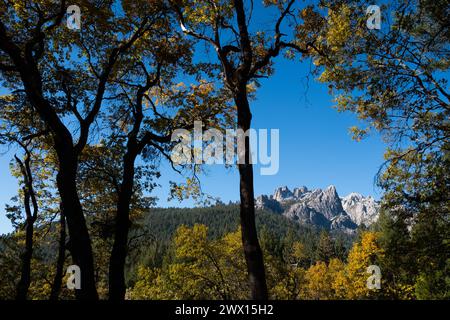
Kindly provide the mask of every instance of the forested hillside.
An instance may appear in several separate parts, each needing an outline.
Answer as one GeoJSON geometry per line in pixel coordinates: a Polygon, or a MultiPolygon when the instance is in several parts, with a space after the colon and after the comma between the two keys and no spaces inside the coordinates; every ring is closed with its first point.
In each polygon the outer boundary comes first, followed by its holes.
{"type": "MultiPolygon", "coordinates": [[[[171,208],[165,209],[159,208],[151,209],[149,213],[143,216],[142,220],[138,221],[131,237],[137,237],[141,236],[149,241],[148,245],[143,246],[139,249],[144,251],[140,259],[156,259],[150,263],[157,265],[161,263],[161,251],[156,255],[153,251],[152,242],[157,244],[158,250],[165,250],[175,234],[178,227],[183,226],[192,227],[196,224],[201,224],[208,227],[208,238],[213,239],[218,239],[229,233],[236,231],[239,225],[239,210],[238,205],[233,204],[231,205],[223,205],[199,208],[171,208]],[[153,254],[152,258],[149,257],[153,254]]],[[[281,241],[286,237],[292,237],[292,240],[300,241],[306,245],[306,251],[309,252],[308,258],[312,262],[316,260],[315,251],[319,241],[321,229],[310,226],[303,226],[281,215],[268,211],[257,211],[256,218],[257,226],[260,234],[264,233],[274,239],[281,241]]],[[[336,231],[333,235],[342,247],[342,256],[345,256],[345,251],[350,247],[355,236],[348,235],[343,232],[336,231]]]]}

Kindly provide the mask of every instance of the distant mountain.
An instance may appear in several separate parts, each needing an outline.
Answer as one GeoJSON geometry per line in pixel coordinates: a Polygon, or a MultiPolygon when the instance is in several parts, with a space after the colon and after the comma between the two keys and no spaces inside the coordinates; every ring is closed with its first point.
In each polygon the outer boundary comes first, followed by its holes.
{"type": "Polygon", "coordinates": [[[371,196],[367,197],[357,193],[352,193],[343,198],[340,198],[335,187],[331,185],[324,190],[320,189],[310,190],[304,186],[291,190],[286,186],[280,187],[276,189],[273,195],[262,195],[256,198],[255,207],[260,210],[265,209],[284,216],[303,225],[312,225],[331,230],[340,230],[350,233],[360,225],[369,226],[376,221],[378,217],[379,205],[371,196]]]}

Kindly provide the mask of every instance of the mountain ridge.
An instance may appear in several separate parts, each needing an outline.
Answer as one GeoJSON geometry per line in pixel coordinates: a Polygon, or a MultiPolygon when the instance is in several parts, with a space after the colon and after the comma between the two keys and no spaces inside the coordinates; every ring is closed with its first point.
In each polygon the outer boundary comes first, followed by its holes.
{"type": "Polygon", "coordinates": [[[255,205],[255,209],[265,209],[284,216],[301,224],[312,225],[331,230],[342,230],[351,234],[358,226],[365,225],[367,228],[377,220],[379,212],[379,203],[371,196],[366,197],[359,193],[353,192],[341,198],[333,184],[324,189],[308,189],[306,186],[296,187],[292,191],[286,186],[277,187],[272,195],[261,195],[256,198],[255,205]]]}

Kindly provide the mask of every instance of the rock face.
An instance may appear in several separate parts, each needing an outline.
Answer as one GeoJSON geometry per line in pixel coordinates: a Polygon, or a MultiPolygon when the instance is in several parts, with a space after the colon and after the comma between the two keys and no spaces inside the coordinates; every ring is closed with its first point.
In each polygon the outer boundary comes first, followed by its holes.
{"type": "Polygon", "coordinates": [[[294,204],[287,210],[282,214],[287,217],[302,224],[307,224],[319,226],[324,228],[329,229],[332,223],[321,213],[310,207],[306,203],[300,202],[295,204],[294,204]]]}
{"type": "Polygon", "coordinates": [[[310,190],[306,189],[308,188],[304,186],[298,188],[294,188],[293,194],[294,196],[294,198],[299,198],[304,194],[310,190]]]}
{"type": "Polygon", "coordinates": [[[255,203],[255,207],[257,210],[260,209],[267,209],[272,211],[276,213],[282,213],[283,209],[280,203],[280,202],[277,201],[266,195],[262,195],[258,197],[257,196],[255,203]]]}
{"type": "Polygon", "coordinates": [[[279,202],[284,201],[290,200],[294,198],[294,194],[289,190],[287,186],[283,186],[276,189],[273,196],[273,199],[279,202]]]}
{"type": "Polygon", "coordinates": [[[324,190],[318,189],[304,195],[300,200],[305,203],[310,207],[321,213],[329,220],[341,214],[345,213],[335,187],[334,186],[330,186],[324,190]]]}
{"type": "Polygon", "coordinates": [[[346,214],[342,214],[335,217],[331,220],[331,225],[330,229],[333,230],[343,230],[347,232],[351,232],[356,229],[358,225],[352,221],[351,217],[346,214]]]}
{"type": "Polygon", "coordinates": [[[351,193],[342,199],[342,205],[344,209],[356,224],[360,225],[363,224],[369,226],[377,220],[378,216],[379,209],[379,205],[371,196],[365,197],[358,193],[351,193]]]}
{"type": "Polygon", "coordinates": [[[379,204],[371,197],[365,197],[356,193],[352,193],[341,199],[338,194],[335,186],[331,185],[324,190],[321,189],[309,190],[305,187],[294,188],[293,192],[286,186],[277,188],[272,196],[263,195],[256,198],[256,209],[265,209],[270,210],[276,213],[282,214],[288,218],[303,224],[313,225],[330,230],[343,230],[346,232],[353,232],[359,225],[363,224],[367,226],[375,222],[378,217],[379,204]]]}

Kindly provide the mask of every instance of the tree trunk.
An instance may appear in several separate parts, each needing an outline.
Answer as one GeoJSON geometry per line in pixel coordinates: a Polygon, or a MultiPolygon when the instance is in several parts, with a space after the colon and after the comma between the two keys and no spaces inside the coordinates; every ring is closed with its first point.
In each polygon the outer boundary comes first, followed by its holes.
{"type": "Polygon", "coordinates": [[[128,248],[128,235],[131,224],[129,216],[130,210],[131,199],[133,191],[135,170],[134,165],[137,153],[133,151],[135,145],[133,140],[128,146],[128,151],[124,157],[124,168],[121,186],[119,192],[115,225],[115,237],[110,259],[109,274],[109,300],[124,300],[126,291],[125,280],[125,265],[128,248]]]}
{"type": "Polygon", "coordinates": [[[33,180],[30,162],[31,160],[31,156],[26,146],[22,145],[24,147],[26,154],[24,161],[21,161],[16,155],[15,158],[20,168],[23,178],[24,206],[26,217],[25,228],[26,226],[25,237],[25,249],[21,256],[21,277],[17,286],[16,300],[26,300],[27,298],[29,288],[31,281],[31,263],[33,252],[33,246],[34,224],[37,218],[38,210],[38,205],[33,187],[33,180]]]}
{"type": "Polygon", "coordinates": [[[57,150],[59,163],[59,171],[57,175],[57,186],[61,198],[62,210],[66,218],[70,239],[70,248],[73,264],[79,266],[81,273],[81,289],[76,289],[76,295],[78,300],[95,300],[99,298],[96,290],[94,273],[93,258],[91,243],[86,222],[77,192],[76,180],[77,164],[77,158],[74,156],[73,147],[69,146],[62,148],[59,146],[55,148],[57,150]]]}
{"type": "MultiPolygon", "coordinates": [[[[268,295],[262,251],[258,240],[255,219],[254,191],[253,184],[253,166],[250,162],[250,139],[246,135],[245,142],[245,164],[238,164],[240,179],[240,218],[242,238],[243,245],[246,262],[251,290],[251,298],[255,300],[268,300],[268,295]]],[[[238,90],[234,98],[238,111],[238,128],[243,130],[244,132],[251,128],[251,114],[245,86],[238,90]]]]}
{"type": "MultiPolygon", "coordinates": [[[[34,226],[34,222],[32,218],[27,218],[26,225],[26,232],[25,249],[21,256],[22,263],[21,272],[21,277],[17,286],[16,300],[26,300],[31,280],[31,263],[33,251],[33,242],[34,226]]],[[[26,200],[24,201],[29,203],[29,195],[25,195],[26,200]]]]}
{"type": "Polygon", "coordinates": [[[59,244],[57,262],[56,266],[56,270],[54,279],[50,296],[50,300],[58,300],[62,284],[62,279],[64,275],[64,267],[66,247],[66,228],[65,217],[63,211],[61,211],[60,218],[60,231],[59,244]]]}

